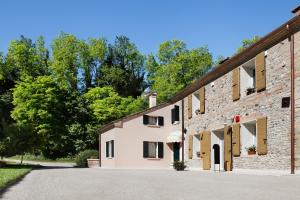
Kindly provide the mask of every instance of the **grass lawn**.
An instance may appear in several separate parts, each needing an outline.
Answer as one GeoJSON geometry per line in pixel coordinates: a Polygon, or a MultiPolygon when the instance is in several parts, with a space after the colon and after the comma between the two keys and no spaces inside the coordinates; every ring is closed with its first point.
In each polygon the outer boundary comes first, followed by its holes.
{"type": "Polygon", "coordinates": [[[28,165],[22,165],[12,164],[8,164],[8,165],[2,168],[0,168],[0,190],[1,190],[8,185],[15,182],[16,181],[28,173],[32,170],[32,166],[28,165]]]}
{"type": "MultiPolygon", "coordinates": [[[[26,154],[23,156],[23,160],[26,161],[31,161],[48,162],[61,162],[72,163],[74,162],[74,158],[67,157],[65,158],[59,158],[55,160],[47,159],[42,156],[35,156],[30,154],[26,154]]],[[[21,160],[21,156],[19,155],[16,155],[14,156],[6,158],[8,159],[21,160]]]]}

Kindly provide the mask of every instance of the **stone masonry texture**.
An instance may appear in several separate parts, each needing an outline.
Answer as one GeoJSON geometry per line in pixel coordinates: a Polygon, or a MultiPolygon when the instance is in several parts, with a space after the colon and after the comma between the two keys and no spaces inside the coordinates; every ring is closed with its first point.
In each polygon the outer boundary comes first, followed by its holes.
{"type": "MultiPolygon", "coordinates": [[[[267,145],[268,151],[267,155],[243,156],[233,158],[233,168],[250,169],[265,169],[290,170],[290,108],[281,108],[281,102],[283,97],[290,97],[291,92],[290,79],[290,44],[288,39],[286,39],[267,50],[266,63],[266,90],[260,92],[256,92],[233,102],[232,97],[232,71],[215,80],[213,88],[210,83],[205,86],[205,114],[194,115],[190,120],[187,115],[187,98],[184,99],[185,103],[185,125],[188,129],[187,138],[189,134],[194,134],[198,129],[200,133],[204,130],[212,131],[224,127],[224,121],[227,117],[231,119],[236,115],[241,115],[241,123],[254,120],[260,117],[267,117],[267,145]]],[[[201,160],[188,160],[188,141],[186,138],[185,143],[185,157],[189,166],[202,168],[201,160]]],[[[300,120],[299,109],[300,111],[299,88],[298,86],[297,107],[297,119],[298,125],[300,120]]],[[[300,49],[300,36],[297,32],[295,40],[297,44],[295,48],[300,49]]],[[[300,143],[296,152],[300,153],[300,143]]],[[[300,86],[299,73],[297,85],[300,86]]],[[[297,137],[299,142],[299,133],[297,137]]]]}

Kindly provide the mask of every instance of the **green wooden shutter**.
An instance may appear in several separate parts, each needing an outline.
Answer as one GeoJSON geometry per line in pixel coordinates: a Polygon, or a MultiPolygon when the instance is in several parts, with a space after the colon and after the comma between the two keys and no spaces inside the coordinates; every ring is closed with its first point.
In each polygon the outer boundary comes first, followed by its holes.
{"type": "Polygon", "coordinates": [[[148,143],[149,142],[145,141],[143,143],[143,156],[144,158],[148,158],[149,152],[148,143]]]}
{"type": "Polygon", "coordinates": [[[175,105],[174,109],[175,111],[175,121],[180,121],[179,112],[179,106],[175,105]]]}
{"type": "Polygon", "coordinates": [[[106,142],[106,157],[109,157],[109,142],[106,142]]]}
{"type": "Polygon", "coordinates": [[[149,123],[149,116],[147,115],[143,115],[143,124],[146,125],[149,123]]]}
{"type": "Polygon", "coordinates": [[[114,140],[112,140],[111,143],[111,157],[114,157],[114,140]]]}
{"type": "Polygon", "coordinates": [[[158,118],[158,125],[160,126],[164,126],[164,118],[160,116],[158,118]]]}
{"type": "Polygon", "coordinates": [[[171,109],[171,123],[173,124],[175,121],[175,108],[171,109]]]}
{"type": "Polygon", "coordinates": [[[163,158],[164,152],[164,147],[163,149],[164,145],[163,142],[158,142],[158,158],[163,158]]]}

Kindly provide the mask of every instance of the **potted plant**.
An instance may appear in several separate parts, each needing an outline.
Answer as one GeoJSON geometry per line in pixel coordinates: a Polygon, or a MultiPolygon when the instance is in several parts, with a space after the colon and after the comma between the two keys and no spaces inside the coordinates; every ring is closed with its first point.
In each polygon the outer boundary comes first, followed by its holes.
{"type": "Polygon", "coordinates": [[[248,155],[255,155],[256,153],[256,146],[254,145],[251,146],[246,148],[246,149],[248,153],[248,155]]]}
{"type": "Polygon", "coordinates": [[[99,161],[98,156],[91,156],[88,160],[87,158],[87,163],[89,168],[91,168],[100,167],[100,159],[99,161]]]}
{"type": "Polygon", "coordinates": [[[253,87],[248,87],[246,90],[246,94],[249,95],[255,92],[255,88],[253,87]]]}
{"type": "Polygon", "coordinates": [[[173,164],[173,168],[177,171],[183,171],[186,167],[185,163],[182,161],[175,161],[173,164]]]}

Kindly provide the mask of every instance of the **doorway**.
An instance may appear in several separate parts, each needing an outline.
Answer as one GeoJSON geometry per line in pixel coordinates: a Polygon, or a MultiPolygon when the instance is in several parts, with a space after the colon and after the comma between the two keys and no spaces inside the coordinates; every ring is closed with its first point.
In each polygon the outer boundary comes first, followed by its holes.
{"type": "Polygon", "coordinates": [[[173,144],[173,159],[174,163],[175,161],[179,161],[180,159],[180,143],[176,143],[178,142],[174,143],[173,144]]]}
{"type": "Polygon", "coordinates": [[[224,130],[222,127],[221,129],[213,130],[212,132],[211,141],[212,139],[211,147],[212,151],[211,160],[212,169],[216,171],[223,171],[224,169],[224,130]]]}
{"type": "Polygon", "coordinates": [[[220,162],[220,146],[218,144],[214,144],[213,146],[214,154],[214,164],[218,164],[219,166],[220,162]]]}

